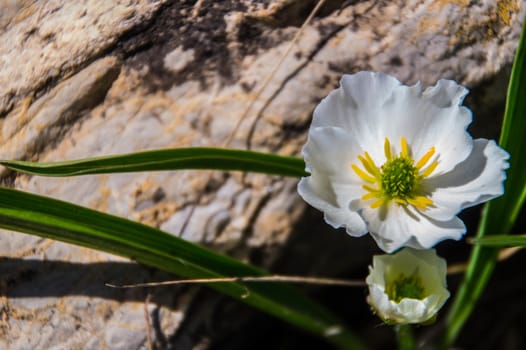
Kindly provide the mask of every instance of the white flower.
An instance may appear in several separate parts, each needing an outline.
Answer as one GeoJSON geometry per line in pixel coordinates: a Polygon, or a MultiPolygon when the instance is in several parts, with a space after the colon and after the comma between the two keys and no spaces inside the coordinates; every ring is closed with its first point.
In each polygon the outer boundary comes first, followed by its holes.
{"type": "Polygon", "coordinates": [[[394,254],[377,256],[373,256],[373,266],[369,268],[369,274],[366,280],[369,290],[368,302],[380,318],[389,323],[401,324],[422,323],[431,320],[448,298],[450,294],[446,287],[446,280],[447,266],[445,260],[437,256],[435,250],[416,250],[409,247],[394,254]]]}
{"type": "Polygon", "coordinates": [[[302,150],[310,176],[302,179],[298,186],[299,194],[311,205],[324,212],[326,222],[335,227],[344,227],[351,236],[361,236],[369,232],[384,251],[391,252],[403,246],[426,249],[445,239],[459,239],[466,231],[464,224],[456,215],[463,209],[489,200],[502,194],[508,155],[492,141],[481,139],[473,140],[466,130],[472,120],[471,111],[461,104],[468,90],[451,80],[442,80],[422,93],[420,85],[406,86],[394,78],[383,73],[361,72],[354,75],[343,75],[340,87],[329,94],[315,109],[307,143],[302,150]]]}

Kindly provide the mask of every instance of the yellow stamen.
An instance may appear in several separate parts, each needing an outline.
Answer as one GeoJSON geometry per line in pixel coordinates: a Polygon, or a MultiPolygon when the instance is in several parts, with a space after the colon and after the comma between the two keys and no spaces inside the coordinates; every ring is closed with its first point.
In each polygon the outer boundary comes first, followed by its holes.
{"type": "Polygon", "coordinates": [[[385,203],[385,200],[384,199],[380,199],[376,201],[371,204],[370,207],[373,209],[379,208],[381,206],[385,203]]]}
{"type": "Polygon", "coordinates": [[[362,188],[367,191],[375,193],[379,193],[380,191],[380,190],[367,185],[363,185],[362,188]]]}
{"type": "Polygon", "coordinates": [[[376,176],[380,176],[380,171],[374,162],[374,161],[371,157],[368,152],[366,152],[364,153],[365,157],[371,166],[374,172],[372,173],[376,176]]]}
{"type": "Polygon", "coordinates": [[[384,151],[387,161],[391,160],[392,158],[391,150],[391,146],[389,141],[387,137],[385,138],[384,147],[384,151]]]}
{"type": "Polygon", "coordinates": [[[410,204],[419,209],[425,209],[429,206],[433,205],[433,201],[430,199],[426,197],[422,196],[418,196],[414,198],[408,198],[407,201],[410,204]]]}
{"type": "Polygon", "coordinates": [[[362,200],[367,200],[375,198],[377,198],[377,196],[378,194],[374,192],[370,192],[366,194],[361,197],[362,200]]]}
{"type": "Polygon", "coordinates": [[[371,158],[367,152],[364,153],[365,157],[361,156],[358,156],[359,160],[363,163],[362,164],[367,171],[376,178],[379,178],[381,174],[380,173],[374,162],[371,158]]]}
{"type": "Polygon", "coordinates": [[[430,176],[433,171],[435,170],[438,165],[438,163],[439,162],[435,161],[428,166],[425,170],[421,172],[421,176],[425,178],[426,177],[430,176]]]}
{"type": "Polygon", "coordinates": [[[402,149],[401,151],[401,155],[405,157],[409,157],[409,150],[406,139],[403,136],[401,139],[401,145],[402,149]]]}
{"type": "Polygon", "coordinates": [[[363,180],[370,183],[375,183],[376,181],[376,179],[365,172],[357,166],[353,164],[351,166],[352,168],[359,177],[363,180]]]}
{"type": "Polygon", "coordinates": [[[408,202],[404,199],[396,198],[394,199],[395,203],[402,205],[406,205],[407,203],[408,202]]]}
{"type": "Polygon", "coordinates": [[[420,158],[416,165],[416,168],[420,170],[429,160],[434,154],[435,152],[435,148],[433,147],[431,147],[429,151],[420,158]]]}

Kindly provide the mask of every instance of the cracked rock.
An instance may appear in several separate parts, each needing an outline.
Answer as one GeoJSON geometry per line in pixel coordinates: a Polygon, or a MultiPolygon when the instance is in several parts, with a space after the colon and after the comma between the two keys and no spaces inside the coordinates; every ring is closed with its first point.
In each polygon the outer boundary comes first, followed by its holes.
{"type": "MultiPolygon", "coordinates": [[[[296,0],[274,1],[162,1],[38,0],[9,2],[0,7],[0,158],[58,161],[163,148],[201,146],[222,147],[250,102],[255,102],[228,146],[299,156],[315,105],[336,86],[342,74],[365,70],[386,71],[408,84],[420,81],[426,86],[442,78],[454,79],[474,89],[493,81],[505,81],[520,34],[525,1],[489,1],[330,1],[307,27],[260,97],[255,96],[316,2],[296,0]]],[[[0,349],[148,349],[144,306],[149,316],[152,341],[159,348],[208,349],[220,338],[215,330],[235,333],[255,315],[212,292],[202,292],[193,287],[119,290],[107,288],[105,282],[134,283],[174,278],[109,254],[4,230],[0,234],[0,313],[0,349]],[[228,309],[240,313],[234,318],[217,310],[228,309]],[[205,316],[203,304],[212,307],[205,316]]],[[[323,242],[328,235],[339,240],[338,247],[316,250],[317,257],[296,262],[308,275],[313,265],[333,266],[317,273],[324,275],[365,271],[374,246],[356,242],[340,231],[309,232],[309,221],[322,219],[305,217],[305,205],[295,192],[297,180],[254,174],[190,171],[98,175],[67,178],[48,178],[14,174],[3,170],[2,181],[24,191],[50,196],[148,224],[210,248],[272,270],[297,257],[286,254],[292,241],[297,242],[297,251],[308,251],[297,237],[310,234],[323,242]]],[[[483,122],[497,118],[482,111],[499,109],[505,99],[503,89],[496,89],[491,104],[474,110],[483,122]]],[[[478,136],[495,137],[493,129],[478,136]]],[[[250,348],[250,344],[238,341],[238,348],[250,348]]],[[[222,338],[224,348],[237,348],[222,338]]]]}

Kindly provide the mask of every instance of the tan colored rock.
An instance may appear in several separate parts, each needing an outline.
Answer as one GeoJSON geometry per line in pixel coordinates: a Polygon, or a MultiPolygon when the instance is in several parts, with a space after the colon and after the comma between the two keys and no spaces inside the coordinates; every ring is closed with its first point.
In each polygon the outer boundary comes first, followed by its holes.
{"type": "Polygon", "coordinates": [[[24,105],[21,109],[11,114],[2,121],[2,132],[0,141],[3,145],[0,155],[1,159],[25,159],[32,158],[34,154],[40,152],[49,145],[50,140],[58,141],[61,131],[78,121],[85,110],[93,108],[103,99],[107,91],[119,73],[119,62],[116,57],[109,56],[93,63],[77,74],[61,82],[51,91],[40,98],[28,108],[24,105]]]}
{"type": "Polygon", "coordinates": [[[62,78],[77,71],[91,59],[114,45],[121,36],[131,29],[148,21],[162,5],[163,1],[150,1],[142,0],[122,1],[85,0],[81,1],[25,1],[13,2],[17,5],[8,5],[11,15],[3,21],[8,23],[1,32],[0,53],[0,116],[9,111],[15,103],[23,97],[37,94],[51,81],[62,78]]]}
{"type": "MultiPolygon", "coordinates": [[[[162,1],[75,1],[52,1],[14,2],[0,18],[0,115],[6,115],[1,122],[0,157],[55,161],[170,147],[221,146],[296,33],[315,1],[292,0],[264,2],[162,1]]],[[[438,78],[451,78],[473,87],[502,73],[512,60],[524,12],[524,1],[426,1],[357,2],[329,1],[326,8],[310,24],[241,125],[230,146],[291,155],[299,155],[314,106],[333,88],[342,74],[367,69],[389,72],[407,83],[433,84],[438,78]]],[[[161,228],[170,233],[247,261],[258,251],[266,268],[280,260],[306,207],[295,193],[296,180],[262,175],[200,171],[179,171],[88,176],[62,179],[19,175],[13,180],[16,188],[58,198],[161,228]]],[[[147,349],[143,308],[146,294],[143,290],[115,291],[104,286],[105,281],[139,282],[169,278],[111,255],[16,233],[0,232],[0,254],[8,260],[0,262],[3,315],[0,325],[0,348],[23,349],[28,348],[147,349]]],[[[219,304],[191,288],[184,290],[152,290],[153,298],[147,305],[149,313],[158,315],[160,324],[152,329],[154,341],[161,348],[171,338],[173,347],[185,349],[209,343],[208,334],[199,334],[189,340],[182,324],[202,325],[209,320],[205,314],[185,312],[205,304],[217,309],[219,304]]],[[[360,242],[352,253],[352,263],[365,270],[370,254],[360,242]]],[[[331,251],[329,247],[312,260],[331,261],[331,251]]],[[[317,271],[322,274],[336,273],[343,268],[340,260],[334,270],[317,271]]],[[[322,232],[348,239],[343,233],[322,232]]],[[[315,261],[305,261],[305,271],[315,261]]]]}

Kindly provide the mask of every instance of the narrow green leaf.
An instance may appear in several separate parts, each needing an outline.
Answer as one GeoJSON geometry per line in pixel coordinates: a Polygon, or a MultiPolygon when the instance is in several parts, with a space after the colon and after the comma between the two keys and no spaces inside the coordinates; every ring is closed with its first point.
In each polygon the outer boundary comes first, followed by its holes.
{"type": "Polygon", "coordinates": [[[487,236],[480,237],[473,239],[471,243],[476,245],[496,247],[526,247],[526,235],[485,235],[487,236]]]}
{"type": "MultiPolygon", "coordinates": [[[[251,276],[266,275],[265,271],[255,267],[216,253],[153,228],[121,218],[53,199],[6,188],[0,188],[0,227],[88,247],[126,257],[147,265],[188,278],[251,276]]],[[[210,284],[210,287],[231,296],[281,319],[324,338],[342,349],[362,349],[360,342],[340,321],[321,306],[313,302],[293,288],[283,283],[265,283],[233,282],[229,283],[210,284]]]]}
{"type": "MultiPolygon", "coordinates": [[[[509,233],[516,220],[526,198],[526,144],[525,132],[526,128],[526,69],[526,28],[524,26],[513,66],[509,84],[505,112],[499,144],[510,153],[510,168],[507,173],[508,178],[505,184],[505,195],[487,204],[484,209],[477,234],[478,239],[491,232],[509,233]]],[[[445,346],[450,346],[456,339],[488,282],[494,269],[498,250],[493,247],[476,246],[473,249],[464,279],[456,295],[447,319],[447,326],[445,338],[445,346]]]]}
{"type": "Polygon", "coordinates": [[[398,350],[412,350],[416,349],[416,346],[413,334],[412,327],[409,323],[404,325],[398,325],[394,326],[397,338],[398,346],[398,350]]]}
{"type": "Polygon", "coordinates": [[[91,158],[60,162],[38,163],[22,161],[0,160],[0,164],[14,170],[26,173],[44,176],[76,176],[80,175],[148,171],[155,171],[189,169],[200,169],[233,170],[264,173],[268,174],[297,177],[307,176],[303,159],[294,157],[289,157],[251,151],[230,149],[210,148],[181,148],[177,149],[155,150],[119,155],[91,158]]]}

